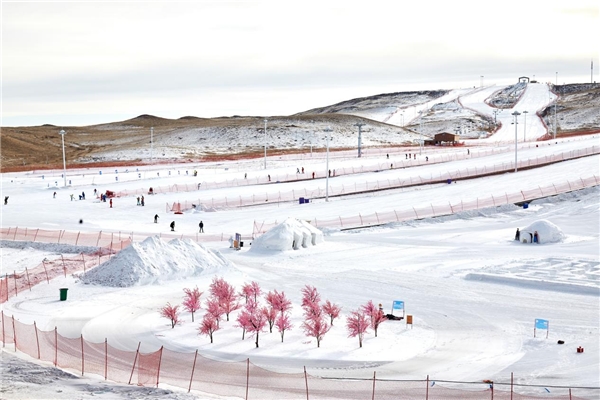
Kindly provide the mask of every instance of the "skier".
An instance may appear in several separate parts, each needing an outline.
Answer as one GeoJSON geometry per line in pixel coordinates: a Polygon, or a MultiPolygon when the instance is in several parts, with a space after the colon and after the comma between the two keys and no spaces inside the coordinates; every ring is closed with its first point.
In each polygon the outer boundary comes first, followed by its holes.
{"type": "Polygon", "coordinates": [[[428,156],[426,156],[426,160],[428,163],[428,156]]]}
{"type": "Polygon", "coordinates": [[[520,232],[519,228],[517,228],[515,236],[515,240],[518,241],[520,241],[520,232]]]}
{"type": "Polygon", "coordinates": [[[144,196],[142,194],[141,199],[141,206],[144,206],[145,204],[144,196]]]}
{"type": "Polygon", "coordinates": [[[114,207],[113,206],[113,201],[111,197],[109,204],[110,204],[110,208],[114,207]]]}
{"type": "Polygon", "coordinates": [[[199,231],[200,233],[204,233],[203,226],[204,226],[203,221],[200,221],[199,226],[199,231]]]}
{"type": "Polygon", "coordinates": [[[300,172],[299,168],[297,168],[297,172],[295,173],[299,174],[300,172]]]}
{"type": "Polygon", "coordinates": [[[98,195],[97,194],[97,190],[95,187],[94,192],[94,196],[98,195]]]}
{"type": "Polygon", "coordinates": [[[302,170],[302,174],[304,174],[304,167],[302,167],[301,172],[302,170]]]}
{"type": "Polygon", "coordinates": [[[85,194],[83,191],[82,193],[81,197],[82,195],[82,200],[85,200],[85,194]]]}
{"type": "Polygon", "coordinates": [[[137,206],[140,206],[140,198],[138,195],[137,200],[137,206]]]}
{"type": "Polygon", "coordinates": [[[9,197],[10,196],[5,196],[4,201],[4,205],[7,205],[9,197]]]}
{"type": "Polygon", "coordinates": [[[247,179],[247,173],[244,174],[244,179],[247,179]]]}
{"type": "Polygon", "coordinates": [[[72,202],[74,199],[74,195],[72,194],[70,194],[70,198],[72,202]]]}
{"type": "Polygon", "coordinates": [[[158,223],[158,218],[160,217],[156,214],[155,213],[154,219],[154,223],[158,223]]]}
{"type": "Polygon", "coordinates": [[[172,221],[170,224],[171,231],[174,231],[175,227],[175,221],[172,221]]]}
{"type": "Polygon", "coordinates": [[[53,193],[53,198],[56,198],[56,192],[53,193]]]}
{"type": "Polygon", "coordinates": [[[389,154],[386,154],[386,158],[389,159],[389,154]]]}
{"type": "Polygon", "coordinates": [[[312,172],[312,179],[316,178],[315,177],[315,172],[312,172]]]}

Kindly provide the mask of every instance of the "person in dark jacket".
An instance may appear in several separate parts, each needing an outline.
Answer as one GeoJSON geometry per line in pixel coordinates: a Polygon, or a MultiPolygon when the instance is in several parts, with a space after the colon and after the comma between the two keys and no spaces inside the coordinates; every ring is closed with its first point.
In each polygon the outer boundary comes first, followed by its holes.
{"type": "Polygon", "coordinates": [[[203,221],[200,221],[199,226],[199,231],[200,233],[204,233],[203,229],[204,223],[203,225],[203,221]]]}
{"type": "Polygon", "coordinates": [[[159,216],[156,214],[155,213],[154,219],[154,223],[157,223],[158,221],[159,216]]]}
{"type": "Polygon", "coordinates": [[[520,241],[520,232],[519,228],[517,228],[515,236],[515,240],[518,241],[520,241]]]}
{"type": "Polygon", "coordinates": [[[171,231],[174,231],[175,227],[175,221],[172,221],[170,224],[171,231]]]}

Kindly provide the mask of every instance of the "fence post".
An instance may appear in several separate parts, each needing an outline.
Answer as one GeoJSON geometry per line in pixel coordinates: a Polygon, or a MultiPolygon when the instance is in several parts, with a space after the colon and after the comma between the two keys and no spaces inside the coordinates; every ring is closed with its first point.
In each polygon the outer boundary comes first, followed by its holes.
{"type": "Polygon", "coordinates": [[[55,352],[54,365],[57,366],[57,362],[58,346],[58,341],[57,328],[55,325],[55,352]]]}
{"type": "Polygon", "coordinates": [[[39,341],[38,332],[36,324],[35,320],[33,324],[36,336],[36,340],[38,352],[38,359],[40,359],[40,350],[39,341]]]}
{"type": "Polygon", "coordinates": [[[17,338],[15,326],[14,314],[12,317],[13,334],[15,349],[15,353],[17,350],[17,338]]]}
{"type": "Polygon", "coordinates": [[[49,279],[46,267],[45,266],[45,260],[46,259],[42,260],[42,262],[45,273],[47,280],[48,285],[49,283],[49,279]]]}
{"type": "Polygon", "coordinates": [[[107,380],[107,369],[108,355],[107,338],[105,338],[105,365],[104,372],[105,380],[107,380]]]}
{"type": "Polygon", "coordinates": [[[426,382],[426,400],[428,400],[428,396],[429,382],[429,375],[427,375],[426,382]]]}
{"type": "Polygon", "coordinates": [[[35,234],[34,237],[33,242],[35,242],[37,235],[39,231],[39,229],[37,229],[35,234]]]}
{"type": "Polygon", "coordinates": [[[78,240],[81,233],[80,230],[77,235],[75,245],[79,244],[78,243],[78,240]]]}
{"type": "Polygon", "coordinates": [[[572,398],[571,390],[569,387],[569,399],[571,400],[572,398]]]}
{"type": "Polygon", "coordinates": [[[101,237],[102,231],[100,231],[98,235],[97,244],[96,242],[96,246],[97,248],[101,237]]]}
{"type": "Polygon", "coordinates": [[[18,294],[17,281],[17,277],[16,270],[14,270],[13,273],[14,282],[15,290],[15,296],[19,295],[18,294]]]}
{"type": "Polygon", "coordinates": [[[248,400],[249,381],[249,358],[247,358],[247,375],[246,390],[246,394],[245,399],[248,400]]]}
{"type": "Polygon", "coordinates": [[[30,280],[27,267],[25,268],[28,284],[29,289],[31,292],[31,287],[30,280]]]}
{"type": "Polygon", "coordinates": [[[82,377],[84,374],[84,349],[83,336],[82,333],[80,337],[81,343],[81,348],[82,362],[81,366],[82,372],[82,377]]]}
{"type": "Polygon", "coordinates": [[[160,371],[162,359],[162,354],[164,346],[161,346],[159,360],[157,375],[156,386],[158,389],[160,375],[160,371]]]}
{"type": "Polygon", "coordinates": [[[81,253],[82,257],[82,261],[83,265],[84,273],[86,272],[86,268],[85,263],[84,255],[85,254],[81,253]]]}
{"type": "Polygon", "coordinates": [[[196,362],[198,351],[199,350],[196,350],[194,358],[194,362],[193,363],[191,375],[190,377],[190,381],[188,389],[188,394],[191,390],[191,388],[194,374],[196,363],[196,362]]]}
{"type": "Polygon", "coordinates": [[[306,399],[309,400],[309,395],[308,382],[307,377],[306,368],[304,365],[304,375],[305,379],[306,395],[306,399]]]}
{"type": "Polygon", "coordinates": [[[16,226],[13,238],[13,241],[16,240],[16,235],[18,230],[18,226],[17,228],[16,226]]]}
{"type": "Polygon", "coordinates": [[[511,385],[510,400],[513,400],[513,374],[511,371],[511,385]]]}
{"type": "Polygon", "coordinates": [[[3,310],[0,311],[0,312],[2,319],[2,346],[4,349],[5,345],[5,324],[4,326],[5,321],[5,317],[3,313],[3,310]]]}
{"type": "Polygon", "coordinates": [[[373,385],[372,396],[372,400],[374,400],[375,396],[375,392],[376,376],[376,371],[374,371],[373,378],[373,385]]]}
{"type": "Polygon", "coordinates": [[[132,380],[135,367],[139,353],[139,349],[141,344],[141,341],[140,341],[137,348],[135,357],[133,362],[132,369],[130,377],[128,384],[131,384],[131,380],[132,380]]]}

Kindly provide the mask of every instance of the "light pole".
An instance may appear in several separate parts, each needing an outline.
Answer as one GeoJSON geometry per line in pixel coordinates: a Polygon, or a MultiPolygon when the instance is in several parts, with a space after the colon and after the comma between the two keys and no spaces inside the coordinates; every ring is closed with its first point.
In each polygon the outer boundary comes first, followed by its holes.
{"type": "Polygon", "coordinates": [[[153,162],[153,127],[151,127],[151,133],[150,131],[151,135],[151,165],[153,162]]]}
{"type": "Polygon", "coordinates": [[[328,190],[329,184],[328,185],[329,174],[329,146],[330,134],[328,134],[332,131],[329,127],[325,129],[325,130],[327,137],[327,141],[326,162],[326,200],[328,203],[328,190]]]}
{"type": "Polygon", "coordinates": [[[265,139],[264,148],[264,168],[266,171],[267,167],[267,126],[267,121],[268,121],[265,117],[264,122],[264,130],[265,136],[264,141],[265,139]]]}
{"type": "Polygon", "coordinates": [[[514,117],[515,133],[515,172],[517,172],[517,133],[518,117],[520,114],[519,112],[515,110],[512,114],[515,118],[514,117]]]}
{"type": "Polygon", "coordinates": [[[61,135],[62,141],[62,145],[63,163],[63,167],[64,173],[63,171],[64,180],[64,184],[65,188],[67,186],[66,171],[66,161],[65,152],[64,139],[64,135],[67,133],[63,130],[62,130],[58,133],[61,135]]]}
{"type": "Polygon", "coordinates": [[[480,77],[480,87],[483,87],[483,80],[484,76],[482,74],[480,77]]]}
{"type": "Polygon", "coordinates": [[[524,142],[526,142],[526,116],[528,112],[528,111],[524,110],[526,111],[523,111],[524,119],[524,142]]]}
{"type": "Polygon", "coordinates": [[[361,158],[361,127],[365,125],[365,124],[360,122],[353,125],[358,127],[358,158],[361,158]]]}

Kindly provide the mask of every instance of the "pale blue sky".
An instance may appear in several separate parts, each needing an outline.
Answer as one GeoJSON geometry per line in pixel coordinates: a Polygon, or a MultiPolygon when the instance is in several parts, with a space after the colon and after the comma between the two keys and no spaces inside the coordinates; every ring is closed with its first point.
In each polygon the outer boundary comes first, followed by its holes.
{"type": "Polygon", "coordinates": [[[514,83],[521,74],[544,81],[563,83],[590,82],[590,61],[594,60],[594,80],[598,80],[600,40],[599,1],[591,0],[551,1],[547,0],[505,1],[498,2],[458,0],[418,2],[392,1],[211,1],[179,3],[155,2],[2,2],[2,126],[54,124],[60,126],[86,125],[128,119],[144,113],[173,119],[189,115],[204,117],[239,115],[287,115],[357,97],[400,91],[478,86],[483,75],[484,85],[514,83]]]}

